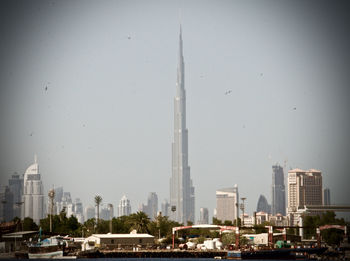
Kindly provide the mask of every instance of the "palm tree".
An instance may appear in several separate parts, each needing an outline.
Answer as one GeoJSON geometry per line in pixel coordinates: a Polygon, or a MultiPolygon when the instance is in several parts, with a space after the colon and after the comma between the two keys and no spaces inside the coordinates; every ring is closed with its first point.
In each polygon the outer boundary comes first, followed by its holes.
{"type": "Polygon", "coordinates": [[[97,209],[97,225],[99,222],[99,207],[102,201],[102,197],[98,195],[96,195],[95,198],[95,202],[97,209]]]}
{"type": "Polygon", "coordinates": [[[132,225],[132,229],[134,229],[139,233],[149,233],[148,226],[150,222],[148,215],[141,211],[136,212],[138,213],[134,213],[130,215],[130,221],[132,225]]]}

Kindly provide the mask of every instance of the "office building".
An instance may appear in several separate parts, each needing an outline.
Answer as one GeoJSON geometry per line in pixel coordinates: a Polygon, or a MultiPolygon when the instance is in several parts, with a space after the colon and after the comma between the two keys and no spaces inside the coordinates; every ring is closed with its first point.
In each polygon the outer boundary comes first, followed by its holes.
{"type": "Polygon", "coordinates": [[[229,188],[221,189],[216,191],[216,218],[221,221],[224,222],[227,220],[232,222],[234,225],[234,221],[239,217],[239,198],[238,187],[236,184],[233,188],[229,188]]]}
{"type": "Polygon", "coordinates": [[[90,219],[95,218],[95,207],[91,206],[87,206],[86,208],[85,206],[85,219],[86,221],[90,219]]]}
{"type": "Polygon", "coordinates": [[[279,213],[279,214],[286,215],[285,194],[284,175],[283,168],[277,164],[271,167],[273,171],[272,174],[272,215],[275,215],[279,213]]]}
{"type": "Polygon", "coordinates": [[[131,214],[131,207],[130,200],[124,195],[121,199],[119,203],[118,210],[118,214],[119,218],[121,216],[127,216],[131,214]]]}
{"type": "Polygon", "coordinates": [[[322,185],[322,176],[320,171],[313,169],[307,171],[299,169],[295,169],[288,171],[288,206],[287,210],[291,225],[296,225],[299,221],[302,209],[308,205],[322,205],[322,201],[323,197],[322,192],[323,192],[322,185]]]}
{"type": "Polygon", "coordinates": [[[23,175],[20,176],[20,175],[16,173],[12,175],[12,176],[9,180],[9,188],[13,195],[13,203],[14,201],[13,210],[13,216],[16,217],[21,218],[22,216],[21,211],[21,207],[23,203],[22,199],[23,195],[23,185],[24,181],[23,179],[23,175]]]}
{"type": "Polygon", "coordinates": [[[168,201],[165,199],[161,204],[161,211],[163,216],[169,216],[170,209],[170,205],[168,201]]]}
{"type": "Polygon", "coordinates": [[[260,195],[259,199],[258,200],[256,212],[272,213],[271,212],[271,206],[269,205],[267,200],[265,196],[264,195],[260,195]]]}
{"type": "Polygon", "coordinates": [[[39,173],[39,167],[36,156],[35,156],[34,160],[34,164],[30,165],[25,172],[24,177],[24,182],[23,199],[24,205],[23,212],[23,216],[32,218],[36,224],[39,224],[40,220],[44,218],[45,210],[44,206],[44,202],[43,185],[41,180],[41,176],[39,173]]]}
{"type": "Polygon", "coordinates": [[[324,191],[323,196],[324,194],[323,201],[324,205],[331,205],[330,189],[329,188],[325,188],[324,191]]]}
{"type": "Polygon", "coordinates": [[[3,222],[7,222],[11,221],[14,217],[13,213],[14,197],[12,192],[8,186],[6,186],[0,185],[0,223],[3,222]]]}
{"type": "Polygon", "coordinates": [[[209,213],[208,208],[202,208],[204,207],[200,208],[200,218],[198,223],[201,224],[209,224],[209,213]]]}
{"type": "Polygon", "coordinates": [[[172,210],[170,214],[172,220],[185,224],[190,221],[194,224],[195,216],[195,199],[194,188],[190,174],[190,168],[188,162],[188,131],[186,127],[186,96],[184,80],[184,62],[183,53],[182,32],[180,26],[179,45],[179,52],[177,72],[176,93],[174,100],[174,140],[172,144],[172,175],[170,179],[170,205],[172,210]]]}
{"type": "Polygon", "coordinates": [[[156,193],[154,192],[150,192],[148,196],[147,203],[146,205],[142,204],[140,205],[139,210],[145,213],[151,220],[155,220],[158,214],[158,197],[156,193]]]}

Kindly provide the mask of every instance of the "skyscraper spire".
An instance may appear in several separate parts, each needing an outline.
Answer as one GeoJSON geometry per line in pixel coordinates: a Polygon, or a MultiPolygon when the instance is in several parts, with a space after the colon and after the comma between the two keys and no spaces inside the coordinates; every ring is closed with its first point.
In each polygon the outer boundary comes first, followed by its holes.
{"type": "Polygon", "coordinates": [[[179,51],[178,62],[178,66],[177,71],[178,69],[177,80],[177,84],[178,88],[184,89],[184,66],[183,49],[182,32],[182,28],[180,23],[179,43],[179,51]]]}
{"type": "Polygon", "coordinates": [[[176,93],[174,100],[174,141],[172,144],[172,176],[170,180],[170,205],[172,209],[171,218],[176,221],[185,224],[189,221],[194,222],[195,218],[194,207],[194,188],[192,185],[192,181],[190,177],[190,168],[188,164],[188,131],[186,127],[186,94],[184,86],[184,62],[183,53],[182,30],[180,23],[179,46],[179,52],[177,72],[176,93]]]}

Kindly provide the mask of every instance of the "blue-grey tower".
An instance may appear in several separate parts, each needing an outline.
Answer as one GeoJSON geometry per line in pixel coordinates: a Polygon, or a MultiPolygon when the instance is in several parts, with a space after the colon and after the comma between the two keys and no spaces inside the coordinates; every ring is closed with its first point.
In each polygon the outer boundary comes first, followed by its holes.
{"type": "Polygon", "coordinates": [[[277,164],[272,166],[273,171],[272,176],[272,215],[275,215],[279,213],[279,214],[286,215],[285,194],[284,175],[283,168],[277,164]]]}
{"type": "Polygon", "coordinates": [[[186,94],[184,86],[184,63],[183,52],[182,31],[180,25],[179,44],[179,51],[177,72],[176,93],[174,100],[174,140],[172,144],[172,175],[170,181],[170,205],[171,211],[170,215],[172,220],[185,224],[189,221],[194,222],[195,218],[195,202],[194,189],[190,175],[190,168],[188,164],[188,131],[186,127],[186,94]]]}

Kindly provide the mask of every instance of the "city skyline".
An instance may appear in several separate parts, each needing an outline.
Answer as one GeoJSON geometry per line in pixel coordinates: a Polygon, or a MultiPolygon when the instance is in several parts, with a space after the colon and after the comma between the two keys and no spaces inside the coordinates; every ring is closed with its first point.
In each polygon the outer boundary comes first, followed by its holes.
{"type": "Polygon", "coordinates": [[[149,191],[156,191],[160,202],[169,198],[169,177],[171,173],[171,143],[173,139],[173,102],[177,60],[179,15],[181,8],[181,23],[184,28],[183,35],[186,42],[187,126],[189,130],[189,159],[192,177],[196,187],[196,206],[195,213],[198,218],[201,205],[207,207],[211,219],[215,203],[216,188],[230,187],[237,183],[248,212],[253,213],[260,194],[266,195],[271,203],[271,166],[276,162],[282,163],[287,160],[285,173],[291,168],[316,168],[322,171],[323,184],[330,189],[332,204],[350,204],[347,186],[350,182],[346,164],[350,148],[348,136],[350,125],[348,114],[350,52],[348,8],[341,0],[336,6],[329,1],[288,2],[260,1],[256,3],[244,1],[205,1],[200,4],[194,1],[176,1],[167,3],[159,1],[122,1],[95,3],[34,1],[27,3],[1,1],[0,30],[3,37],[0,47],[2,57],[0,75],[0,121],[2,125],[0,145],[1,151],[0,160],[1,184],[7,184],[14,171],[22,175],[31,163],[34,153],[38,155],[45,197],[49,188],[62,186],[72,193],[73,198],[80,197],[85,206],[94,204],[94,195],[101,195],[104,203],[112,203],[116,210],[121,197],[126,194],[132,205],[134,212],[149,191]]]}

